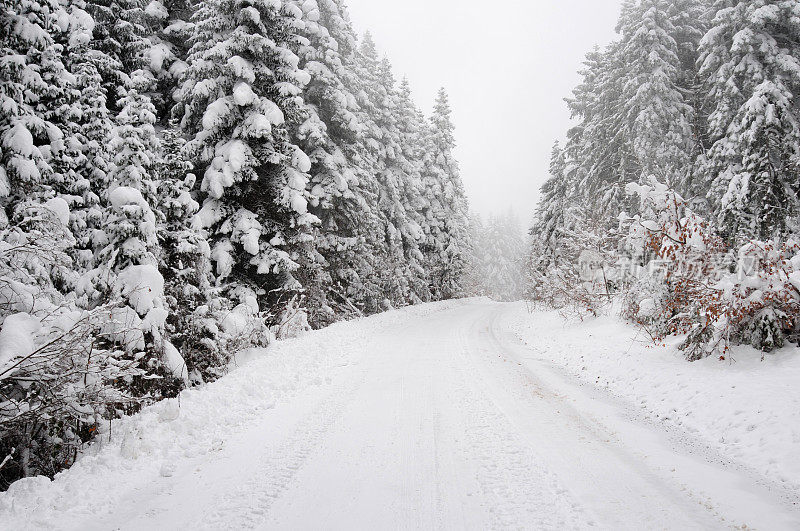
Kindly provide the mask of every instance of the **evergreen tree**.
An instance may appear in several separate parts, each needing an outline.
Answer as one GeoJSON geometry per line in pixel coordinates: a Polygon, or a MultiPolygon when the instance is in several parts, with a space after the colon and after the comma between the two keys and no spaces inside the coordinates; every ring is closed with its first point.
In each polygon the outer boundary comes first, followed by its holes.
{"type": "Polygon", "coordinates": [[[470,247],[468,236],[468,207],[457,163],[454,158],[452,151],[455,146],[454,131],[448,99],[445,89],[441,89],[438,94],[431,121],[432,126],[429,139],[429,160],[426,168],[428,185],[427,198],[431,205],[428,217],[431,228],[431,232],[427,242],[432,280],[432,290],[439,298],[446,299],[459,296],[462,292],[461,281],[470,247]]]}
{"type": "Polygon", "coordinates": [[[544,274],[558,262],[563,239],[567,234],[570,207],[569,200],[574,197],[574,192],[570,187],[567,175],[568,171],[566,154],[557,141],[551,153],[550,170],[550,176],[541,189],[541,195],[536,212],[533,226],[530,232],[531,236],[532,253],[535,258],[535,263],[531,266],[540,274],[544,274]]]}
{"type": "Polygon", "coordinates": [[[63,133],[44,115],[51,114],[40,102],[56,101],[64,89],[65,70],[60,60],[61,49],[54,41],[52,32],[57,26],[57,17],[63,12],[56,2],[42,1],[13,2],[0,14],[0,42],[3,61],[0,65],[0,101],[3,111],[0,116],[0,197],[7,198],[13,194],[19,199],[30,198],[31,194],[48,193],[40,187],[45,183],[52,182],[53,170],[51,166],[52,156],[63,148],[63,133]]]}
{"type": "Polygon", "coordinates": [[[622,97],[624,114],[627,120],[626,133],[629,137],[644,177],[655,175],[663,182],[674,186],[687,181],[685,173],[689,171],[694,143],[692,137],[693,109],[685,99],[679,83],[687,77],[683,69],[679,46],[675,38],[677,31],[669,16],[670,2],[663,0],[643,0],[624,12],[619,27],[622,33],[622,46],[619,52],[624,56],[626,65],[622,97]]]}
{"type": "Polygon", "coordinates": [[[568,102],[573,118],[579,119],[580,123],[571,133],[565,148],[571,160],[576,162],[576,196],[600,224],[610,228],[616,225],[618,214],[630,206],[624,189],[628,183],[638,181],[643,171],[635,153],[622,95],[625,89],[624,79],[628,68],[619,43],[613,43],[606,50],[589,54],[583,74],[585,80],[568,102]]]}
{"type": "Polygon", "coordinates": [[[0,137],[0,321],[4,330],[25,334],[33,348],[12,349],[0,367],[0,394],[7,398],[0,407],[0,452],[9,455],[12,446],[20,449],[9,466],[2,468],[2,479],[54,473],[73,462],[78,449],[91,435],[90,426],[115,414],[118,407],[130,404],[130,399],[112,388],[116,384],[142,375],[135,360],[123,364],[113,345],[105,344],[104,338],[114,334],[115,324],[107,306],[93,313],[80,309],[75,298],[81,283],[78,276],[88,265],[74,260],[83,245],[85,216],[76,215],[92,192],[88,180],[97,176],[89,169],[97,166],[85,140],[104,118],[91,69],[76,67],[77,60],[70,55],[86,36],[87,27],[78,24],[81,18],[91,26],[91,20],[74,5],[67,11],[54,2],[11,2],[0,14],[0,137]]]}
{"type": "Polygon", "coordinates": [[[477,279],[471,282],[478,286],[472,288],[472,293],[486,295],[501,301],[513,301],[522,298],[525,280],[523,270],[526,250],[519,222],[514,213],[510,211],[501,216],[491,216],[485,226],[479,218],[473,222],[473,242],[471,272],[477,279]]]}
{"type": "Polygon", "coordinates": [[[103,211],[100,201],[100,194],[108,184],[108,176],[112,163],[110,148],[112,133],[112,124],[107,105],[107,97],[96,65],[104,61],[102,52],[90,48],[94,23],[89,14],[76,6],[72,6],[71,31],[66,47],[67,67],[74,80],[70,102],[71,112],[68,121],[62,125],[66,139],[64,156],[58,159],[56,171],[61,173],[70,195],[71,221],[77,244],[73,252],[77,263],[84,272],[93,268],[94,242],[95,233],[101,230],[103,211]]]}
{"type": "Polygon", "coordinates": [[[357,60],[358,75],[360,79],[359,102],[365,110],[368,117],[364,134],[362,152],[367,165],[366,170],[376,175],[377,207],[381,229],[380,262],[378,269],[384,298],[380,309],[408,304],[412,299],[410,282],[404,264],[405,251],[403,229],[406,225],[407,215],[401,197],[404,176],[402,168],[406,166],[403,160],[397,112],[398,98],[396,83],[388,60],[380,61],[372,37],[367,32],[359,49],[357,60]]]}
{"type": "Polygon", "coordinates": [[[405,266],[413,303],[431,300],[429,276],[425,270],[425,259],[422,249],[425,243],[425,233],[430,231],[425,213],[428,205],[423,180],[424,164],[426,160],[426,143],[429,133],[429,126],[424,116],[417,108],[413,101],[410,86],[407,79],[403,79],[399,88],[397,109],[398,117],[398,130],[401,140],[401,155],[399,162],[404,165],[401,169],[404,176],[402,183],[401,201],[406,217],[402,230],[404,244],[405,266]]]}
{"type": "Polygon", "coordinates": [[[195,0],[151,0],[145,7],[142,30],[144,34],[143,65],[153,77],[150,95],[156,108],[158,122],[165,126],[169,125],[180,79],[187,67],[186,62],[194,29],[190,19],[196,7],[195,0]]]}
{"type": "MultiPolygon", "coordinates": [[[[95,306],[110,301],[118,306],[112,311],[110,328],[106,336],[121,346],[132,360],[143,360],[149,369],[186,381],[185,364],[165,334],[165,323],[170,311],[164,293],[164,280],[159,270],[160,247],[157,238],[157,186],[153,172],[160,150],[153,125],[156,120],[155,109],[149,98],[140,94],[136,87],[146,87],[148,82],[143,73],[139,71],[133,73],[124,96],[118,103],[120,109],[109,146],[113,159],[103,194],[104,213],[101,230],[96,231],[94,244],[98,249],[95,268],[87,274],[79,288],[95,306]]],[[[156,391],[143,383],[140,392],[152,391],[156,395],[174,383],[168,380],[164,389],[156,391]]]]}
{"type": "Polygon", "coordinates": [[[200,188],[205,196],[197,220],[208,232],[217,280],[227,282],[230,296],[243,301],[258,296],[264,309],[283,306],[299,294],[301,287],[294,274],[309,258],[309,228],[318,219],[308,212],[306,190],[311,163],[306,154],[289,140],[288,126],[304,121],[301,87],[309,81],[309,75],[298,69],[299,57],[291,50],[297,46],[295,10],[287,10],[271,0],[253,3],[248,0],[210,0],[202,3],[195,20],[197,29],[185,78],[180,91],[183,129],[193,137],[184,150],[202,177],[200,188]]]}
{"type": "Polygon", "coordinates": [[[221,318],[214,313],[214,309],[230,311],[224,301],[219,300],[218,288],[213,285],[209,247],[204,229],[193,226],[193,218],[200,208],[193,195],[196,180],[191,163],[182,158],[185,141],[180,135],[178,128],[174,126],[164,131],[161,141],[162,155],[153,172],[157,180],[159,222],[157,231],[161,252],[159,258],[165,286],[165,299],[171,310],[165,325],[170,341],[185,359],[188,375],[193,383],[216,379],[223,373],[228,357],[226,339],[220,331],[221,318]]]}
{"type": "MultiPolygon", "coordinates": [[[[147,66],[146,55],[151,46],[147,37],[150,32],[149,24],[151,20],[147,14],[142,0],[86,0],[85,9],[94,20],[91,48],[101,53],[96,55],[97,61],[96,67],[103,81],[103,88],[107,96],[109,109],[115,116],[121,109],[118,104],[130,87],[130,74],[147,66]]],[[[153,88],[153,78],[149,76],[147,88],[135,87],[143,95],[153,88]]],[[[139,78],[138,83],[144,81],[139,78]]]]}
{"type": "Polygon", "coordinates": [[[370,286],[375,273],[366,257],[372,252],[368,244],[369,234],[377,231],[378,219],[370,193],[355,174],[352,158],[357,147],[360,124],[355,113],[357,107],[354,96],[346,85],[347,76],[345,58],[339,53],[354,54],[355,36],[336,2],[302,2],[303,24],[302,36],[307,40],[299,47],[300,67],[312,76],[304,91],[306,121],[294,133],[298,145],[310,158],[310,211],[322,221],[312,229],[315,251],[301,282],[308,288],[310,320],[315,325],[328,324],[338,316],[359,313],[372,305],[364,299],[375,296],[375,288],[370,286]]]}
{"type": "Polygon", "coordinates": [[[709,197],[724,234],[730,241],[743,242],[750,238],[764,239],[783,235],[796,223],[800,188],[797,176],[800,169],[797,149],[800,133],[795,97],[800,91],[800,26],[796,12],[796,2],[773,0],[742,1],[730,6],[725,2],[719,3],[712,27],[701,43],[701,73],[708,89],[707,96],[715,105],[708,120],[713,143],[703,169],[706,178],[712,182],[709,197]]]}

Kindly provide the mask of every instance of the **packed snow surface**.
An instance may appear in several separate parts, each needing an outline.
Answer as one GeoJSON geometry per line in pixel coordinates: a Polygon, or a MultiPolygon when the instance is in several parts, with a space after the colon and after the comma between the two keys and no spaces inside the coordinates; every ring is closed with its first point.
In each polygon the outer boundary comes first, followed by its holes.
{"type": "Polygon", "coordinates": [[[424,305],[334,326],[238,356],[238,367],[220,381],[158,404],[106,428],[100,443],[54,481],[36,477],[18,482],[0,497],[0,523],[7,529],[508,529],[800,529],[798,452],[800,355],[787,349],[765,359],[744,348],[730,360],[687,364],[671,346],[648,348],[636,330],[609,319],[567,324],[555,313],[527,312],[524,304],[499,304],[481,299],[424,305]]]}

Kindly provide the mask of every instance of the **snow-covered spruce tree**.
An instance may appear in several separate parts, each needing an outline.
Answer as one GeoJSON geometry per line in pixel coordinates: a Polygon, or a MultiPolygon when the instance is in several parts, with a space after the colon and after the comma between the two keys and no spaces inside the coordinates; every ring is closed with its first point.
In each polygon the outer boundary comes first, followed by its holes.
{"type": "Polygon", "coordinates": [[[185,360],[188,376],[191,383],[198,383],[215,379],[224,373],[227,362],[227,351],[238,346],[229,344],[220,332],[218,324],[225,317],[215,315],[212,308],[225,308],[225,304],[217,303],[219,289],[212,284],[210,250],[204,229],[192,225],[193,217],[199,210],[199,204],[194,198],[196,177],[191,171],[193,165],[182,158],[185,142],[176,123],[163,131],[160,138],[161,156],[153,171],[157,184],[157,208],[159,215],[157,230],[160,249],[159,268],[164,278],[165,301],[171,310],[165,324],[170,341],[185,360]]]}
{"type": "MultiPolygon", "coordinates": [[[[60,267],[68,270],[69,262],[60,246],[50,249],[39,247],[52,241],[42,233],[54,226],[48,223],[54,216],[47,217],[43,199],[52,193],[48,185],[52,178],[51,155],[54,141],[60,142],[62,133],[36,109],[38,101],[62,92],[61,81],[51,76],[44,76],[42,70],[42,56],[58,54],[52,32],[61,11],[56,2],[4,2],[0,17],[0,105],[3,111],[0,115],[0,206],[0,314],[2,339],[8,337],[13,326],[30,346],[36,326],[35,312],[38,304],[53,303],[59,296],[52,277],[53,269],[60,267]],[[37,223],[36,216],[43,218],[37,223]]],[[[0,345],[0,392],[0,451],[5,457],[16,445],[28,449],[36,435],[27,426],[11,425],[19,412],[15,402],[26,395],[24,384],[8,379],[9,366],[16,357],[30,355],[3,340],[0,345]]],[[[11,463],[12,470],[3,471],[2,479],[9,481],[28,474],[32,471],[28,454],[11,463]]]]}
{"type": "Polygon", "coordinates": [[[114,348],[107,348],[98,339],[107,327],[108,314],[115,309],[106,305],[91,311],[78,309],[72,295],[60,293],[55,279],[74,268],[67,250],[74,244],[69,228],[69,211],[65,202],[58,197],[43,203],[20,203],[14,208],[12,218],[0,227],[0,395],[0,452],[11,459],[0,473],[0,489],[16,478],[33,475],[53,475],[73,462],[81,445],[97,433],[98,425],[106,426],[104,419],[113,418],[117,409],[131,403],[130,397],[119,389],[117,382],[142,375],[135,362],[126,363],[114,348]]]}
{"type": "MultiPolygon", "coordinates": [[[[340,55],[345,65],[343,83],[348,92],[354,96],[353,111],[357,126],[353,128],[357,133],[354,144],[345,144],[348,158],[352,163],[351,169],[356,175],[356,183],[350,189],[359,192],[363,201],[360,208],[366,222],[361,233],[367,254],[363,256],[365,273],[362,280],[366,283],[359,304],[365,313],[374,313],[392,306],[388,294],[394,284],[390,277],[394,272],[387,233],[387,215],[380,208],[382,193],[381,174],[385,163],[381,129],[377,126],[378,110],[375,97],[377,54],[371,37],[368,33],[359,46],[353,34],[353,49],[340,45],[340,55]]],[[[342,14],[346,14],[340,2],[336,2],[342,14]]]]}
{"type": "Polygon", "coordinates": [[[466,295],[472,297],[489,295],[487,291],[483,276],[483,269],[484,257],[481,250],[485,248],[483,244],[483,238],[486,232],[484,223],[482,218],[479,214],[471,213],[469,220],[469,226],[470,240],[473,246],[473,250],[468,261],[464,277],[463,284],[466,295]]]}
{"type": "MultiPolygon", "coordinates": [[[[118,106],[129,86],[130,74],[135,71],[144,69],[147,65],[146,56],[151,44],[147,37],[151,32],[150,23],[154,20],[146,11],[146,6],[142,0],[86,0],[84,9],[90,14],[94,21],[91,48],[103,53],[97,55],[96,67],[103,81],[103,87],[108,99],[108,107],[114,117],[122,109],[118,106]]],[[[140,86],[135,88],[143,95],[153,89],[153,80],[147,71],[148,84],[146,88],[140,86]]]]}
{"type": "Polygon", "coordinates": [[[518,219],[511,211],[501,216],[491,216],[484,227],[479,218],[473,227],[473,248],[467,278],[474,276],[478,277],[472,282],[478,286],[477,291],[474,286],[472,293],[486,295],[501,301],[514,301],[522,297],[524,286],[523,268],[526,250],[518,219]]]}
{"type": "Polygon", "coordinates": [[[427,213],[429,205],[425,197],[425,189],[423,181],[423,167],[426,160],[426,144],[430,128],[424,115],[417,108],[413,101],[410,86],[407,79],[403,79],[399,87],[397,112],[402,154],[400,162],[406,165],[401,169],[404,176],[402,183],[402,200],[403,208],[406,213],[406,222],[402,230],[404,241],[405,266],[413,303],[431,300],[430,277],[425,268],[425,258],[421,249],[425,242],[426,235],[430,230],[428,226],[427,213]]]}
{"type": "Polygon", "coordinates": [[[628,208],[628,201],[624,189],[627,183],[637,181],[642,174],[626,121],[622,96],[627,66],[619,43],[612,43],[606,50],[589,53],[582,73],[584,80],[567,102],[573,118],[579,120],[579,125],[571,132],[565,149],[570,159],[576,163],[575,176],[577,180],[575,184],[576,196],[580,203],[589,207],[586,211],[598,217],[598,222],[612,229],[617,223],[617,215],[628,208]]]}
{"type": "Polygon", "coordinates": [[[201,176],[202,206],[196,217],[198,227],[207,230],[217,281],[231,301],[240,303],[232,312],[236,317],[222,323],[225,334],[237,336],[251,335],[256,342],[268,341],[262,310],[270,313],[270,319],[276,320],[289,307],[296,308],[303,289],[294,274],[310,260],[310,226],[319,220],[308,211],[306,191],[311,162],[301,149],[290,142],[287,127],[304,122],[301,89],[309,80],[309,75],[298,69],[299,57],[291,50],[297,46],[296,27],[300,14],[296,6],[282,6],[278,0],[210,0],[202,2],[195,18],[195,33],[184,81],[180,90],[182,127],[191,137],[184,152],[201,176]]]}
{"type": "Polygon", "coordinates": [[[674,186],[687,181],[694,146],[692,124],[694,120],[692,107],[687,102],[679,83],[688,77],[683,70],[679,46],[675,38],[677,31],[669,15],[671,2],[664,0],[642,0],[632,8],[624,10],[618,28],[622,35],[620,54],[624,57],[626,68],[623,80],[622,98],[626,129],[643,176],[655,175],[662,181],[674,186]]]}
{"type": "Polygon", "coordinates": [[[364,157],[368,163],[368,168],[377,178],[377,205],[381,226],[381,243],[377,269],[380,275],[383,297],[379,309],[406,305],[413,301],[405,260],[403,228],[406,224],[407,216],[403,203],[402,193],[404,176],[402,172],[404,166],[397,112],[398,98],[396,83],[388,60],[379,61],[374,41],[367,32],[360,46],[357,58],[357,71],[359,79],[359,104],[363,106],[368,116],[363,147],[364,157]]]}
{"type": "Polygon", "coordinates": [[[674,29],[672,35],[677,45],[677,51],[681,66],[676,82],[676,86],[692,109],[692,147],[693,160],[692,167],[682,173],[684,180],[677,182],[675,187],[693,206],[696,210],[705,212],[708,208],[706,198],[708,184],[697,169],[709,144],[708,139],[708,129],[706,123],[709,112],[708,103],[704,97],[701,80],[698,73],[699,44],[709,27],[709,4],[707,0],[675,0],[667,5],[667,16],[674,29]]]}
{"type": "Polygon", "coordinates": [[[390,246],[389,250],[395,262],[392,274],[387,280],[393,295],[390,299],[394,305],[414,304],[421,301],[412,288],[419,272],[409,268],[407,252],[416,247],[416,241],[420,236],[411,223],[411,216],[408,210],[404,195],[408,178],[410,163],[405,157],[403,149],[404,138],[400,129],[401,109],[401,97],[390,62],[385,57],[378,65],[377,109],[378,115],[377,123],[382,131],[384,151],[383,164],[384,168],[380,175],[381,191],[379,198],[379,209],[387,215],[387,242],[390,246]]]}
{"type": "Polygon", "coordinates": [[[684,89],[690,89],[696,85],[697,61],[700,41],[708,29],[708,22],[709,4],[708,0],[671,0],[666,7],[666,16],[673,29],[670,34],[677,44],[677,53],[681,66],[679,79],[677,85],[684,89]]]}
{"type": "Polygon", "coordinates": [[[614,261],[615,241],[616,232],[611,229],[606,215],[593,211],[590,203],[579,190],[580,177],[587,169],[571,159],[575,152],[581,153],[580,143],[582,128],[578,126],[570,132],[566,149],[573,149],[573,154],[561,148],[557,143],[551,156],[550,177],[542,187],[542,194],[530,232],[529,257],[524,265],[525,284],[525,295],[532,300],[550,307],[559,308],[571,316],[582,317],[585,313],[596,314],[608,303],[608,295],[611,285],[602,273],[614,261]],[[582,269],[582,260],[587,258],[596,269],[588,277],[582,269]],[[595,277],[594,272],[600,273],[595,277]]]}
{"type": "Polygon", "coordinates": [[[541,196],[535,214],[533,226],[530,231],[531,259],[528,265],[528,286],[531,296],[535,297],[537,283],[555,267],[559,264],[563,240],[566,236],[570,217],[570,199],[574,197],[574,192],[571,188],[568,178],[568,171],[566,154],[557,141],[551,153],[550,168],[550,176],[541,188],[541,196]]]}
{"type": "Polygon", "coordinates": [[[175,104],[175,96],[181,77],[187,66],[186,60],[189,52],[193,26],[190,20],[196,6],[195,0],[155,0],[147,2],[144,9],[143,26],[146,41],[143,51],[143,63],[141,67],[146,69],[152,74],[153,82],[150,95],[156,110],[158,122],[165,127],[169,126],[172,110],[175,104]]]}
{"type": "Polygon", "coordinates": [[[707,96],[715,107],[709,118],[710,135],[713,142],[703,169],[705,178],[712,182],[709,198],[723,235],[728,242],[742,243],[752,238],[761,239],[783,236],[797,227],[800,161],[798,151],[800,143],[800,123],[795,99],[800,93],[800,21],[797,2],[790,0],[749,0],[737,2],[720,2],[711,28],[701,42],[701,75],[707,86],[707,96]]]}
{"type": "Polygon", "coordinates": [[[438,94],[431,121],[427,158],[425,167],[426,199],[430,206],[427,218],[431,229],[425,247],[427,258],[432,292],[437,299],[447,299],[460,296],[462,289],[460,284],[470,250],[470,243],[468,237],[468,207],[460,177],[458,165],[453,156],[452,151],[455,145],[454,132],[448,98],[445,90],[441,89],[438,94]]]}
{"type": "Polygon", "coordinates": [[[53,162],[54,171],[65,192],[70,209],[70,223],[76,242],[70,252],[80,273],[84,273],[94,267],[94,250],[93,237],[96,231],[101,230],[102,216],[99,194],[107,185],[112,156],[109,151],[112,129],[112,120],[107,108],[107,98],[97,65],[108,61],[103,52],[90,47],[95,24],[94,20],[82,7],[85,3],[75,2],[69,8],[69,29],[61,34],[68,77],[72,82],[65,98],[69,110],[56,121],[64,136],[65,148],[53,162]]]}
{"type": "Polygon", "coordinates": [[[3,111],[0,115],[0,194],[6,208],[14,201],[10,198],[13,189],[16,200],[23,199],[38,191],[40,186],[52,179],[51,156],[63,148],[63,133],[44,114],[44,110],[37,106],[42,99],[53,100],[64,91],[65,72],[60,61],[60,48],[54,42],[51,32],[56,25],[58,15],[63,13],[57,2],[44,1],[12,2],[4,5],[0,20],[0,44],[2,48],[2,62],[0,66],[0,95],[3,111]],[[49,62],[49,76],[44,65],[49,62]]]}
{"type": "Polygon", "coordinates": [[[370,192],[356,174],[353,160],[362,126],[356,114],[358,110],[355,97],[347,86],[349,64],[355,52],[355,36],[340,5],[329,0],[298,2],[303,12],[303,27],[301,34],[305,40],[299,47],[300,67],[312,76],[304,91],[306,121],[292,130],[298,145],[310,158],[310,211],[322,221],[313,227],[314,255],[300,280],[308,290],[308,306],[311,324],[317,326],[328,324],[340,316],[357,315],[375,307],[375,272],[368,257],[374,253],[370,243],[371,235],[378,231],[378,218],[370,192]]]}

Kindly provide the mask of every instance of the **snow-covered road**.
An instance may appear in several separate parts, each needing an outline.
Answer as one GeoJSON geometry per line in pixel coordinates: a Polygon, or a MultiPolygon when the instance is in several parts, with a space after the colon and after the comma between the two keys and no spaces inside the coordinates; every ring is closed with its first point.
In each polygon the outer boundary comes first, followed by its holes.
{"type": "Polygon", "coordinates": [[[122,426],[124,441],[110,444],[52,482],[30,480],[0,498],[0,528],[6,528],[155,529],[476,529],[503,528],[548,529],[799,529],[800,513],[792,493],[729,463],[690,437],[645,420],[633,407],[591,386],[582,385],[539,356],[512,333],[509,323],[522,307],[474,300],[388,314],[354,323],[346,323],[285,343],[206,389],[185,394],[181,409],[160,404],[122,426]],[[249,389],[269,373],[275,393],[249,389]]]}

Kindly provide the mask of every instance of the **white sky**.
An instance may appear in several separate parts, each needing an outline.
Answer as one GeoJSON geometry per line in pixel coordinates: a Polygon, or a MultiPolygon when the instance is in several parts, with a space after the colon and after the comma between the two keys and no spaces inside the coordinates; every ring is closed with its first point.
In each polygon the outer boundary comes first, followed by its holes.
{"type": "Polygon", "coordinates": [[[564,100],[579,81],[578,70],[585,55],[596,45],[604,45],[613,39],[621,0],[508,0],[499,2],[471,0],[346,0],[355,29],[361,34],[368,29],[373,33],[380,54],[389,56],[398,79],[408,76],[417,102],[426,113],[430,112],[438,88],[443,85],[449,93],[456,127],[457,155],[472,209],[484,215],[512,208],[527,225],[535,206],[539,188],[547,176],[550,152],[554,141],[563,137],[571,124],[564,100]]]}

